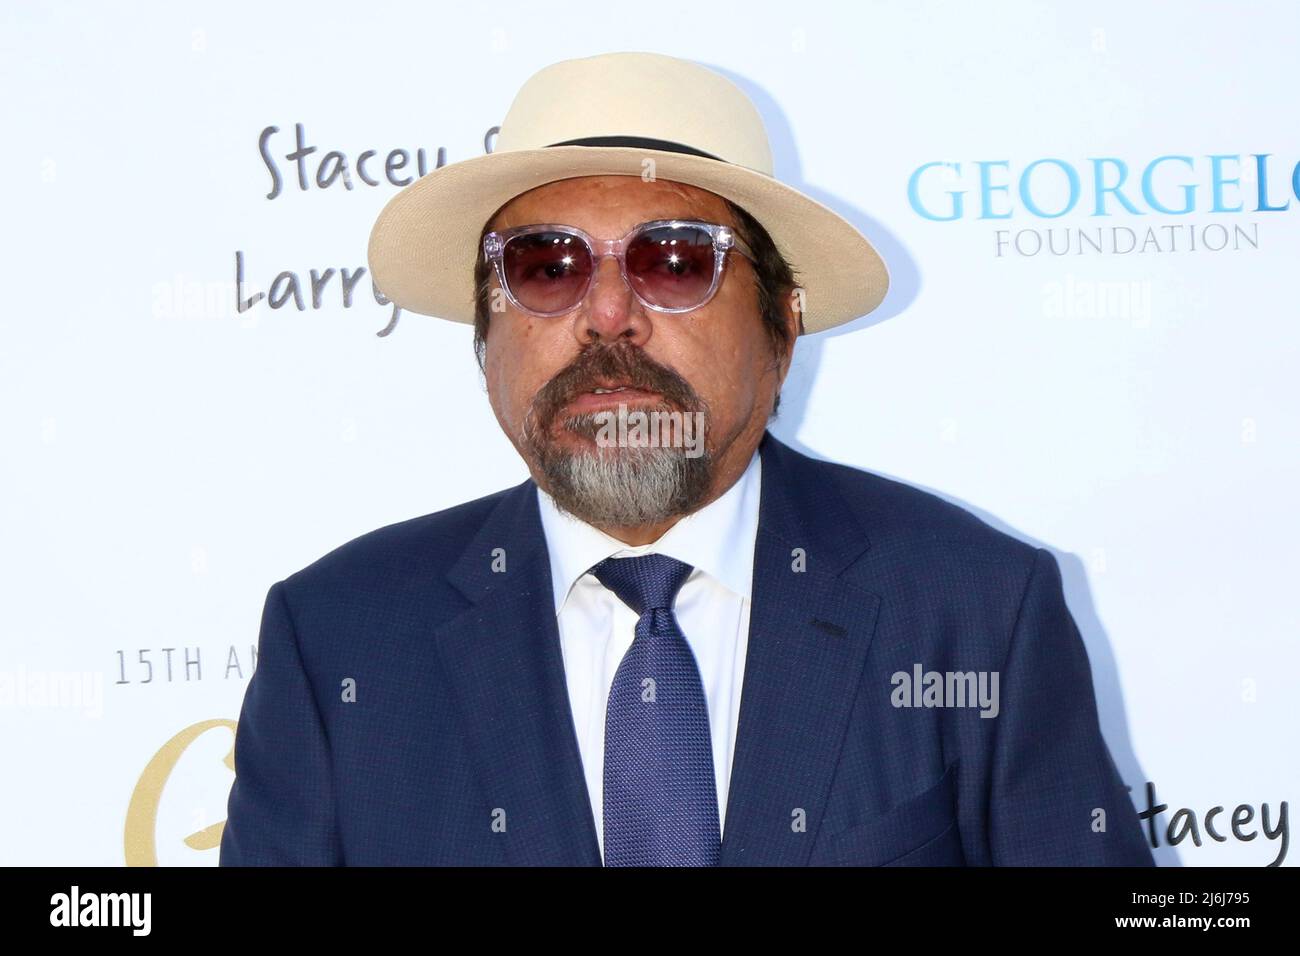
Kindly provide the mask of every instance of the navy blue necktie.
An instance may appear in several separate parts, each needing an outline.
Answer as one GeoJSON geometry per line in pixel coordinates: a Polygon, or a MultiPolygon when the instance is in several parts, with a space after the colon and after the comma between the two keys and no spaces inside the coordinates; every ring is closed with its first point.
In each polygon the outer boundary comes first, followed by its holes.
{"type": "Polygon", "coordinates": [[[693,568],[666,555],[650,554],[636,557],[605,559],[590,572],[639,615],[632,644],[619,665],[610,693],[606,718],[603,796],[605,865],[609,866],[716,866],[720,855],[720,827],[707,704],[697,664],[672,610],[677,593],[693,568]]]}

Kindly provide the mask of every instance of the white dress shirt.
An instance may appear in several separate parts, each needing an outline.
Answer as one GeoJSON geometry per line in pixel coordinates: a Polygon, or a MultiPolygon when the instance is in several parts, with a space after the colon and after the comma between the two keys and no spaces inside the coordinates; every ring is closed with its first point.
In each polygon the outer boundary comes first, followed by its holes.
{"type": "Polygon", "coordinates": [[[568,692],[603,859],[603,783],[606,707],[616,672],[633,639],[638,615],[587,571],[605,558],[661,553],[693,566],[693,570],[679,592],[673,609],[697,662],[707,701],[721,833],[725,820],[728,788],[738,721],[749,628],[753,564],[760,496],[760,455],[756,452],[744,473],[723,495],[699,511],[683,517],[654,543],[632,547],[557,509],[549,494],[538,488],[538,502],[550,559],[555,603],[568,692]]]}

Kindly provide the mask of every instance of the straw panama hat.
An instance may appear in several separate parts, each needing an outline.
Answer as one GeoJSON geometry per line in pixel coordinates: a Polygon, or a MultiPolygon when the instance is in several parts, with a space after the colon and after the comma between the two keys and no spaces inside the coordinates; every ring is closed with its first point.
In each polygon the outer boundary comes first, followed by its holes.
{"type": "Polygon", "coordinates": [[[465,323],[474,323],[473,275],[480,232],[491,215],[513,197],[545,183],[581,176],[643,174],[653,159],[653,177],[700,187],[740,205],[761,223],[796,273],[804,294],[804,328],[809,333],[826,330],[872,312],[884,298],[889,280],[884,262],[870,242],[851,224],[830,209],[774,178],[771,149],[760,114],[744,92],[730,80],[696,63],[660,54],[619,52],[552,63],[524,83],[501,124],[493,152],[436,168],[393,196],[377,217],[369,237],[368,260],[375,286],[401,309],[465,323]]]}

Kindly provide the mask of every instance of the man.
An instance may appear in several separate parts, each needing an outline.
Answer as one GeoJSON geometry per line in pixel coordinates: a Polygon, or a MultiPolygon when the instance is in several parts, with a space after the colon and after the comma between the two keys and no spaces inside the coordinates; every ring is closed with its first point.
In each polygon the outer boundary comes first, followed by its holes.
{"type": "Polygon", "coordinates": [[[377,285],[404,309],[476,324],[475,342],[494,414],[532,475],[516,488],[363,535],[271,587],[264,609],[259,656],[240,718],[222,864],[899,865],[1152,864],[1131,803],[1100,733],[1087,660],[1050,553],[1015,540],[941,499],[893,480],[799,455],[766,432],[798,337],[866,315],[884,298],[888,274],[869,241],[834,213],[774,179],[762,121],[742,91],[710,70],[668,57],[627,52],[554,64],[531,78],[513,101],[493,153],[441,168],[394,197],[371,233],[370,260],[377,285]]]}

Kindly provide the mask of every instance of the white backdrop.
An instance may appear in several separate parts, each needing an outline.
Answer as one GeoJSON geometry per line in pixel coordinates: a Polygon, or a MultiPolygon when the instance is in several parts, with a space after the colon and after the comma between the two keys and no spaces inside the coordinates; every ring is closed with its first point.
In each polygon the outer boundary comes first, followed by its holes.
{"type": "Polygon", "coordinates": [[[1300,793],[1297,511],[1300,126],[1294,119],[1300,4],[1278,3],[753,3],[679,7],[597,5],[562,17],[540,4],[203,4],[6,4],[0,14],[4,308],[0,356],[0,767],[0,863],[213,865],[232,774],[227,759],[268,586],[357,534],[518,483],[526,472],[492,418],[472,355],[470,327],[407,313],[394,318],[360,270],[372,219],[396,190],[384,170],[393,150],[393,175],[478,154],[524,78],[554,60],[616,50],[652,50],[697,60],[734,78],[759,102],[775,145],[778,175],[845,214],[882,248],[894,284],[871,319],[802,342],[774,432],[798,448],[927,487],[1057,555],[1092,664],[1106,737],[1140,809],[1154,786],[1162,865],[1267,864],[1283,855],[1279,813],[1300,793]],[[301,281],[305,307],[236,309],[236,258],[246,299],[289,270],[301,281]],[[330,150],[345,154],[354,188],[315,180],[330,150]],[[312,305],[310,273],[352,270],[351,304],[336,272],[312,305]],[[291,154],[299,124],[308,147],[304,190],[291,154]],[[1207,838],[1204,815],[1218,805],[1223,843],[1207,838]],[[1252,808],[1241,836],[1228,820],[1239,805],[1252,808]]]}

